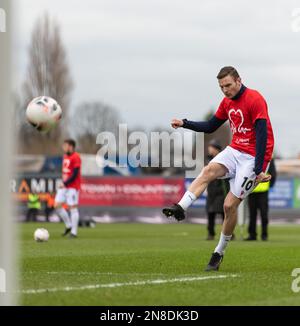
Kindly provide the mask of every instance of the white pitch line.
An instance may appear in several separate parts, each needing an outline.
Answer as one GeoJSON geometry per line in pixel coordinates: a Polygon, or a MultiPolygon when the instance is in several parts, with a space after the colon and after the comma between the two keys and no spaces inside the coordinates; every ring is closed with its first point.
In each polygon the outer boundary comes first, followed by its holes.
{"type": "Polygon", "coordinates": [[[37,294],[46,293],[63,292],[78,291],[87,290],[91,290],[103,288],[113,288],[127,286],[136,286],[151,285],[171,283],[184,282],[202,281],[214,279],[218,279],[233,278],[238,276],[234,274],[229,275],[216,275],[210,276],[192,277],[188,277],[168,279],[163,279],[149,280],[130,282],[118,283],[96,284],[79,286],[71,287],[72,286],[58,288],[40,289],[29,289],[21,291],[21,293],[26,294],[37,294]]]}
{"type": "Polygon", "coordinates": [[[89,275],[93,276],[97,275],[106,276],[104,275],[111,276],[138,276],[168,276],[168,274],[162,273],[124,273],[104,272],[95,272],[81,271],[77,272],[73,271],[47,271],[43,272],[39,271],[26,271],[22,273],[29,274],[38,274],[57,275],[71,275],[78,276],[85,275],[89,276],[89,275]]]}

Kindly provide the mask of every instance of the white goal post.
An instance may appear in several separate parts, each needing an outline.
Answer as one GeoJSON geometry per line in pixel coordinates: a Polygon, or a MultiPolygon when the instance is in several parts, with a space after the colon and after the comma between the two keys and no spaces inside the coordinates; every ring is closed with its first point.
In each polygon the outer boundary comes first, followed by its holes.
{"type": "Polygon", "coordinates": [[[11,87],[12,83],[11,58],[11,40],[12,36],[11,27],[11,0],[1,0],[0,3],[0,116],[1,155],[0,166],[0,305],[17,305],[17,300],[15,282],[15,261],[17,257],[15,247],[18,241],[14,229],[15,223],[11,206],[11,196],[9,192],[9,186],[12,167],[11,155],[13,143],[12,139],[13,135],[11,132],[12,128],[12,119],[13,108],[12,97],[12,91],[11,87]]]}

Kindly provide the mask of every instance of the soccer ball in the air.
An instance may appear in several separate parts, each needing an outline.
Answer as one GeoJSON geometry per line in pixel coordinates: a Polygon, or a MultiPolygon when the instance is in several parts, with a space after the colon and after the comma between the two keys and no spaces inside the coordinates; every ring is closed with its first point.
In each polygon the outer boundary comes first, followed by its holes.
{"type": "Polygon", "coordinates": [[[41,96],[33,99],[28,105],[26,111],[26,116],[29,123],[39,131],[43,132],[47,132],[57,125],[58,121],[62,118],[62,110],[60,106],[57,101],[50,97],[46,96],[41,96]]]}
{"type": "Polygon", "coordinates": [[[34,235],[34,240],[38,242],[44,242],[48,241],[50,236],[48,230],[44,228],[39,228],[35,230],[34,235]]]}

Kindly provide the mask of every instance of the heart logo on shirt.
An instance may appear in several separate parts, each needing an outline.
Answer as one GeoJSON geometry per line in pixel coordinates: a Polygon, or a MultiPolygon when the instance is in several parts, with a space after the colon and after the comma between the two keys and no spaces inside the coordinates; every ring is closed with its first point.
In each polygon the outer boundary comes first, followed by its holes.
{"type": "Polygon", "coordinates": [[[237,132],[246,134],[246,132],[251,130],[252,129],[242,127],[242,126],[244,122],[244,117],[242,112],[240,109],[236,110],[234,109],[230,109],[228,113],[228,115],[230,122],[232,133],[234,134],[237,132]]]}

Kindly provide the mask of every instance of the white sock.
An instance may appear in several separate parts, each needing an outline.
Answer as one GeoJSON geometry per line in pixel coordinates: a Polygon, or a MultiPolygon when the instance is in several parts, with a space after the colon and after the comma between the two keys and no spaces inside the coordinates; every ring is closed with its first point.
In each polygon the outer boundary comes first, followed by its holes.
{"type": "Polygon", "coordinates": [[[220,239],[218,244],[214,251],[215,252],[217,252],[222,255],[225,253],[225,249],[227,246],[232,237],[232,235],[227,236],[225,235],[221,232],[220,239]]]}
{"type": "Polygon", "coordinates": [[[71,232],[72,234],[77,235],[77,232],[79,220],[79,213],[78,208],[74,208],[70,209],[70,210],[72,226],[71,232]]]}
{"type": "Polygon", "coordinates": [[[180,200],[178,204],[185,210],[190,206],[192,205],[192,204],[197,198],[192,192],[188,191],[186,191],[184,195],[181,200],[180,200]]]}
{"type": "Polygon", "coordinates": [[[71,221],[69,216],[67,212],[64,208],[60,207],[62,208],[57,208],[56,211],[59,216],[63,221],[65,224],[66,228],[71,228],[71,221]]]}

